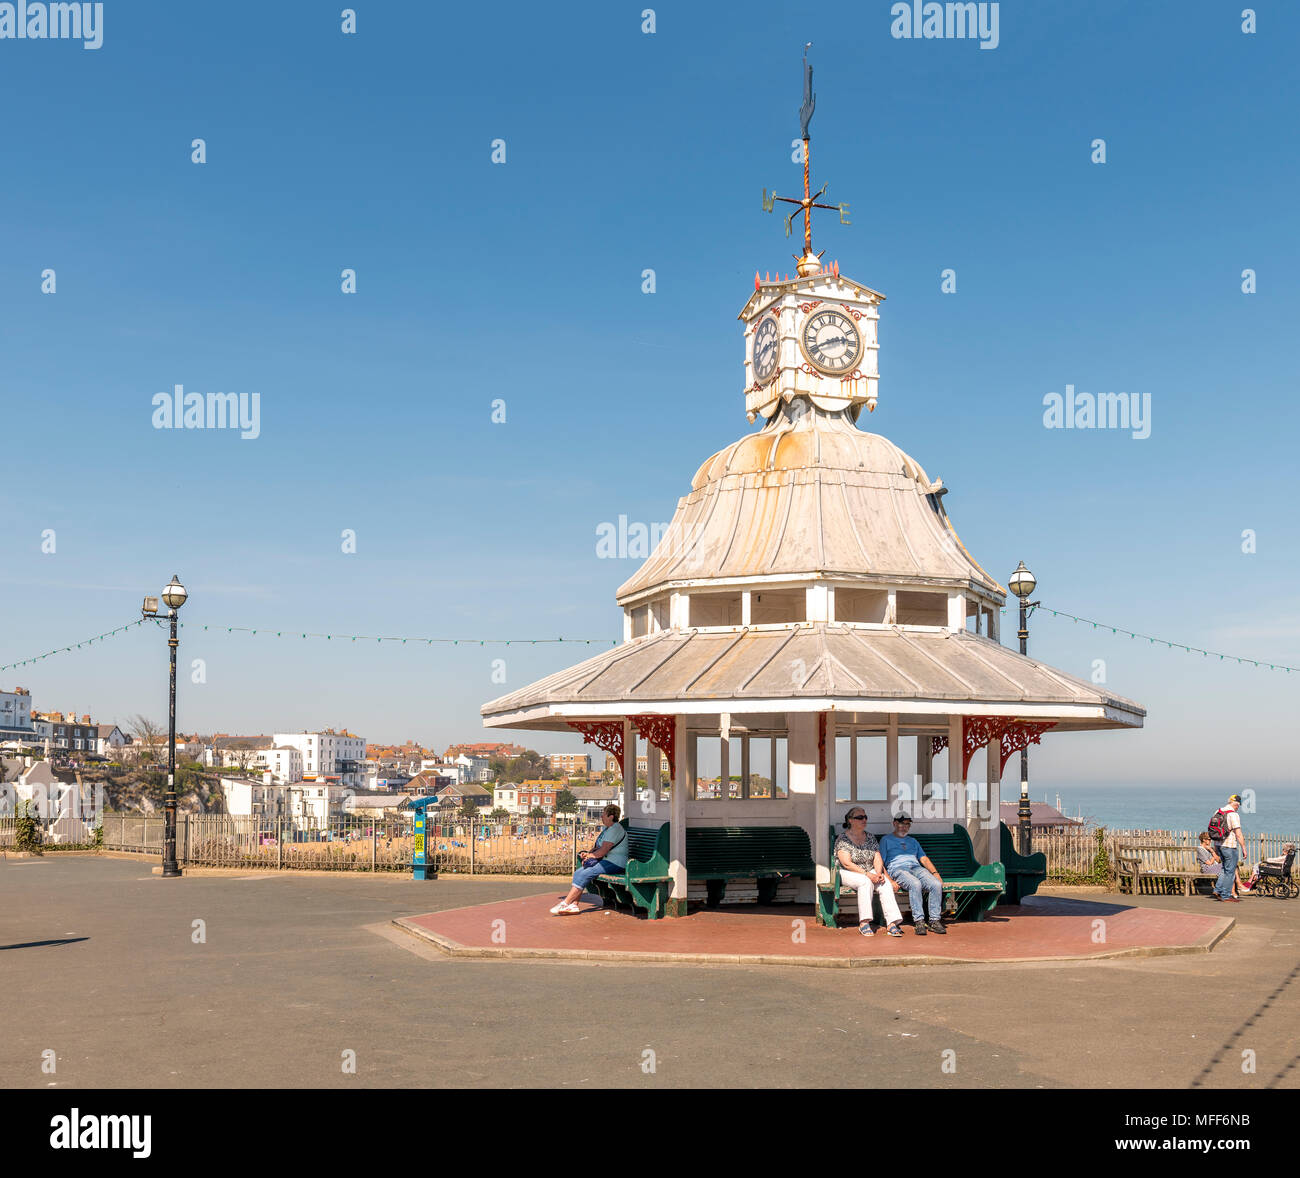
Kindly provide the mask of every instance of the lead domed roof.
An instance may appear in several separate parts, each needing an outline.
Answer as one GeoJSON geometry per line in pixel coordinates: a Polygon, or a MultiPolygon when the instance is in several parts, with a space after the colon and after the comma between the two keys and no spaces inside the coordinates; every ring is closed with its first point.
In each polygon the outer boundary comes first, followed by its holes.
{"type": "Polygon", "coordinates": [[[1001,601],[1006,591],[967,553],[940,501],[945,489],[930,479],[918,463],[885,437],[859,430],[846,412],[825,412],[796,400],[759,431],[743,437],[707,459],[694,476],[691,492],[680,500],[669,531],[638,572],[618,589],[619,604],[662,585],[761,576],[829,576],[894,581],[902,585],[972,586],[1001,601]]]}

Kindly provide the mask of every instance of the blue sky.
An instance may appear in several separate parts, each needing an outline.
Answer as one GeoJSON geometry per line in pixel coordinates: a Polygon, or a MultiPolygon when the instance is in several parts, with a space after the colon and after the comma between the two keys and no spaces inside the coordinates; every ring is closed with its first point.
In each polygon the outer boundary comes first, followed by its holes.
{"type": "MultiPolygon", "coordinates": [[[[0,95],[11,114],[0,142],[0,380],[9,467],[0,497],[2,664],[119,626],[176,571],[191,589],[180,660],[205,659],[206,683],[181,682],[181,728],[247,732],[342,723],[376,741],[477,739],[479,703],[595,652],[599,646],[395,647],[223,633],[226,626],[413,636],[616,639],[622,631],[613,593],[637,562],[596,559],[596,527],[606,520],[667,521],[700,462],[744,432],[741,309],[756,270],[791,270],[791,247],[760,191],[795,192],[801,45],[811,40],[818,104],[812,127],[814,181],[851,205],[852,224],[815,223],[815,246],[882,293],[880,409],[862,424],[893,439],[952,489],[945,503],[971,553],[1003,582],[1021,558],[1038,574],[1044,604],[1177,641],[1300,666],[1296,523],[1289,504],[1297,423],[1295,59],[1300,9],[1259,3],[1257,33],[1241,33],[1241,3],[1000,4],[1000,42],[892,39],[890,5],[658,4],[655,34],[642,34],[641,4],[358,5],[356,35],[340,33],[340,4],[185,6],[108,0],[100,50],[66,42],[0,40],[0,95]],[[260,394],[261,434],[152,428],[152,397],[174,387],[260,394]],[[1152,435],[1043,428],[1043,396],[1065,388],[1150,394],[1152,435]],[[356,270],[357,294],[340,293],[342,269],[356,270]],[[1257,270],[1258,294],[1241,293],[1244,268],[1257,270]],[[943,269],[957,271],[957,293],[940,292],[943,269]],[[191,163],[193,138],[206,140],[207,163],[191,163]],[[493,658],[506,658],[506,685],[492,682],[493,658]],[[40,293],[45,269],[57,271],[57,294],[40,293]],[[1093,139],[1106,139],[1106,163],[1090,162],[1093,139]]],[[[1300,678],[1192,657],[1037,615],[1033,653],[1084,677],[1104,658],[1109,686],[1149,707],[1146,731],[1049,739],[1034,765],[1045,780],[1296,781],[1275,740],[1292,726],[1300,678]]],[[[0,673],[0,687],[30,686],[37,708],[74,708],[105,721],[165,711],[165,642],[136,629],[106,644],[0,673]]]]}

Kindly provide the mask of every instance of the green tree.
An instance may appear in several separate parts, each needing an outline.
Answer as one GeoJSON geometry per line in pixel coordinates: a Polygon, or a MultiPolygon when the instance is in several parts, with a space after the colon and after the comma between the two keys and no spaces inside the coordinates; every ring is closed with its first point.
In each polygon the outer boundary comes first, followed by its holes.
{"type": "Polygon", "coordinates": [[[565,788],[558,791],[556,795],[555,804],[556,813],[561,812],[569,813],[574,811],[578,808],[579,802],[577,798],[569,789],[565,788]]]}
{"type": "Polygon", "coordinates": [[[489,819],[495,823],[504,823],[510,821],[511,815],[506,809],[499,807],[490,812],[489,819]]]}
{"type": "Polygon", "coordinates": [[[465,798],[462,802],[459,808],[459,812],[462,817],[469,819],[476,818],[480,812],[479,806],[470,798],[465,798]]]}
{"type": "Polygon", "coordinates": [[[535,820],[544,819],[547,817],[545,810],[539,806],[534,806],[529,813],[528,817],[535,820]]]}

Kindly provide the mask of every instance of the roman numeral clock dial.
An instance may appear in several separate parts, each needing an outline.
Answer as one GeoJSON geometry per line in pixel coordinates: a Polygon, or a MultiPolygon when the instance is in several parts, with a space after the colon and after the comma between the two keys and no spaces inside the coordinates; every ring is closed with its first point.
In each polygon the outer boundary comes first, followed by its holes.
{"type": "Polygon", "coordinates": [[[812,311],[805,320],[800,335],[801,348],[808,362],[819,371],[829,376],[845,376],[856,368],[862,356],[863,346],[861,335],[851,317],[841,311],[828,309],[812,311]]]}

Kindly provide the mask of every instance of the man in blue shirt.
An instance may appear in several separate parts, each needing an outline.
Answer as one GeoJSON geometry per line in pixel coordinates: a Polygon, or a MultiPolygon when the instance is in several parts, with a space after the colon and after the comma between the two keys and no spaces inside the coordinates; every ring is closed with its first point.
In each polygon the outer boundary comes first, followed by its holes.
{"type": "Polygon", "coordinates": [[[940,934],[947,934],[941,920],[943,896],[942,878],[932,862],[924,853],[919,842],[910,835],[911,817],[903,812],[893,819],[893,834],[882,836],[879,844],[886,875],[898,886],[905,887],[908,892],[915,935],[925,935],[927,931],[923,898],[928,899],[930,916],[928,930],[940,934]]]}

